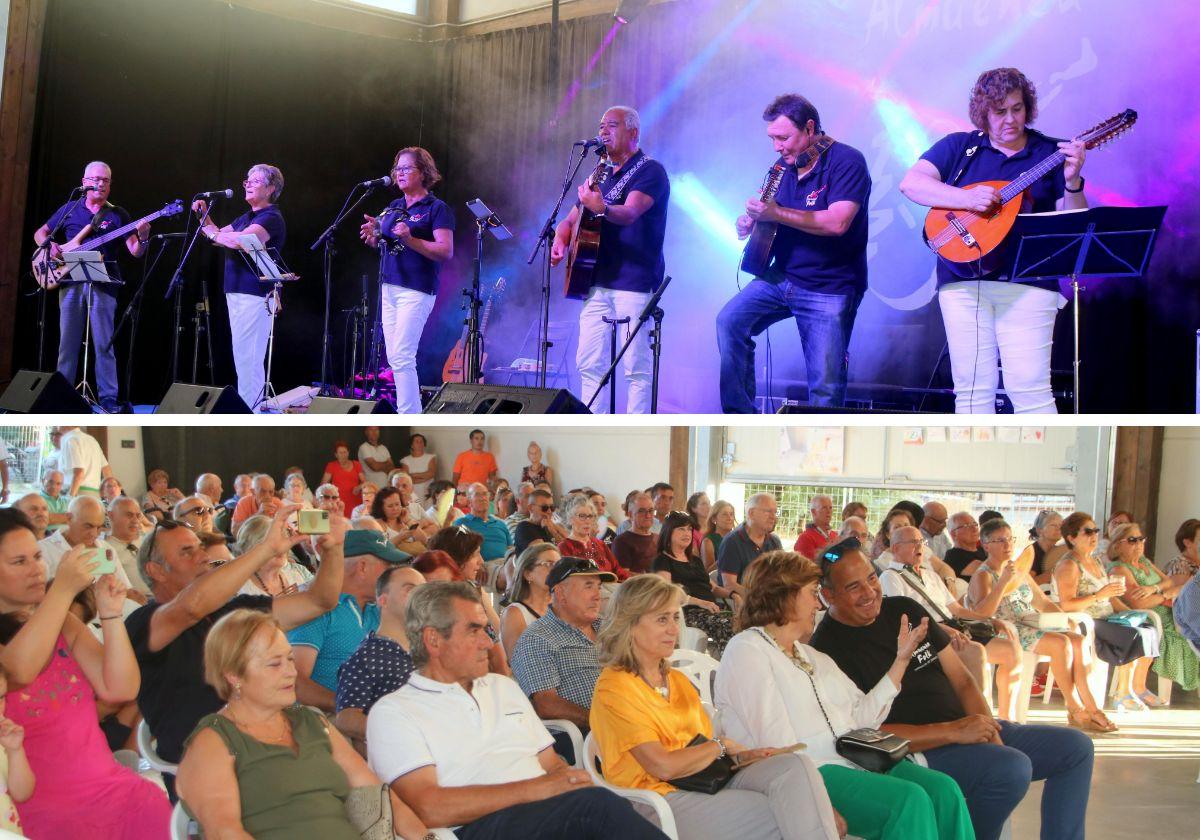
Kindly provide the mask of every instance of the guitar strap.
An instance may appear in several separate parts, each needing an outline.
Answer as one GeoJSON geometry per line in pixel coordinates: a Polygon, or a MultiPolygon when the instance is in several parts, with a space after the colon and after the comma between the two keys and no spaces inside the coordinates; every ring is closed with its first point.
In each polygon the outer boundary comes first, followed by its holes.
{"type": "Polygon", "coordinates": [[[801,171],[814,163],[836,142],[834,138],[827,134],[823,134],[819,140],[811,147],[816,152],[812,156],[811,160],[802,168],[797,165],[797,175],[799,180],[801,171]]]}
{"type": "Polygon", "coordinates": [[[614,203],[621,198],[626,187],[634,176],[651,158],[643,152],[643,156],[630,170],[623,174],[616,184],[604,195],[605,203],[614,203]]]}
{"type": "Polygon", "coordinates": [[[974,144],[966,148],[961,159],[961,165],[957,173],[946,183],[951,186],[957,186],[972,161],[975,154],[980,147],[985,133],[978,130],[972,133],[974,140],[974,144]]]}

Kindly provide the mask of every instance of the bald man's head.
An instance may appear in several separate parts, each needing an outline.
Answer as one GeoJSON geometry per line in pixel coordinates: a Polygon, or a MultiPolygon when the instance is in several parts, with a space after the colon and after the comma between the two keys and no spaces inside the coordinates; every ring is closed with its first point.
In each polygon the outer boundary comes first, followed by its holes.
{"type": "Polygon", "coordinates": [[[71,547],[82,544],[92,546],[98,540],[105,525],[106,517],[104,508],[99,499],[91,496],[80,496],[73,499],[68,508],[69,519],[64,535],[71,547]]]}

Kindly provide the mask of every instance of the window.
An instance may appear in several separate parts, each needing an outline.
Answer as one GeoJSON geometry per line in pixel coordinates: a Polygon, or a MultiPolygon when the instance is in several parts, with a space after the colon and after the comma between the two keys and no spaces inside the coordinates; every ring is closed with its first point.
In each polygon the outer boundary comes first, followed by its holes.
{"type": "Polygon", "coordinates": [[[419,10],[420,0],[343,0],[349,6],[361,6],[397,14],[416,16],[419,10]]]}
{"type": "Polygon", "coordinates": [[[0,438],[8,448],[9,496],[10,502],[30,492],[39,492],[41,488],[41,476],[46,458],[53,452],[57,455],[50,442],[50,426],[0,426],[0,438]]]}
{"type": "Polygon", "coordinates": [[[1074,496],[993,491],[984,492],[949,489],[902,489],[875,487],[842,487],[772,483],[744,483],[745,498],[760,492],[772,493],[777,500],[779,513],[776,531],[785,547],[790,547],[809,520],[808,502],[813,495],[828,495],[833,499],[834,527],[839,526],[841,509],[851,501],[860,501],[868,507],[867,523],[872,533],[876,532],[886,514],[898,501],[909,500],[921,505],[929,501],[938,501],[945,505],[949,515],[966,510],[977,518],[979,514],[988,509],[1000,511],[1011,526],[1020,546],[1041,509],[1053,509],[1066,516],[1076,508],[1074,496]]]}

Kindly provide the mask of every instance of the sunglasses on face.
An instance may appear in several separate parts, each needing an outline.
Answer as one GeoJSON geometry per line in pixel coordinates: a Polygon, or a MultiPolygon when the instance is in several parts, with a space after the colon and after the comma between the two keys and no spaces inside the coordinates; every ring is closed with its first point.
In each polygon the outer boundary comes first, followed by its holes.
{"type": "Polygon", "coordinates": [[[862,545],[857,538],[850,537],[830,547],[821,555],[821,559],[827,563],[835,563],[841,560],[846,553],[860,550],[862,545]]]}
{"type": "Polygon", "coordinates": [[[545,504],[541,504],[535,505],[533,507],[543,512],[551,512],[555,510],[555,505],[545,504]]]}
{"type": "Polygon", "coordinates": [[[1124,539],[1124,541],[1130,544],[1138,544],[1144,542],[1147,538],[1144,536],[1129,536],[1124,539]]]}
{"type": "Polygon", "coordinates": [[[1092,527],[1090,528],[1085,528],[1081,529],[1081,533],[1088,536],[1094,536],[1100,533],[1101,528],[1097,527],[1092,527]]]}

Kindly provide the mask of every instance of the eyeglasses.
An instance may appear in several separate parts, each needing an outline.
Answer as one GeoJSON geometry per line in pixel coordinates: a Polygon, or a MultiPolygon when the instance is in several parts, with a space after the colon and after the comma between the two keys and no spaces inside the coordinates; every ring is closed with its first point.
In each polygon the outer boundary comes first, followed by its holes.
{"type": "Polygon", "coordinates": [[[412,172],[417,171],[418,167],[409,165],[405,165],[401,166],[397,166],[393,168],[392,172],[399,174],[407,174],[412,172]]]}
{"type": "Polygon", "coordinates": [[[319,500],[336,500],[340,498],[340,495],[319,494],[315,497],[319,500]]]}
{"type": "Polygon", "coordinates": [[[653,508],[639,508],[641,507],[635,509],[635,514],[643,515],[655,513],[653,508]]]}
{"type": "Polygon", "coordinates": [[[961,529],[978,529],[979,526],[977,522],[971,521],[973,522],[969,522],[957,525],[950,529],[952,532],[961,529]]]}
{"type": "Polygon", "coordinates": [[[1090,528],[1085,528],[1081,529],[1081,533],[1090,536],[1094,536],[1100,533],[1101,529],[1098,527],[1092,527],[1090,528]]]}
{"type": "Polygon", "coordinates": [[[267,182],[263,180],[255,178],[248,178],[242,181],[242,186],[245,188],[261,186],[266,186],[267,182]]]}
{"type": "Polygon", "coordinates": [[[96,184],[103,183],[111,183],[111,177],[92,176],[88,176],[83,179],[96,184]]]}
{"type": "Polygon", "coordinates": [[[1005,546],[1013,543],[1014,539],[1010,537],[996,537],[983,542],[1005,546]]]}
{"type": "Polygon", "coordinates": [[[857,538],[850,537],[830,547],[822,553],[821,557],[822,561],[831,564],[840,561],[846,553],[860,550],[862,545],[857,538]]]}
{"type": "Polygon", "coordinates": [[[198,507],[180,513],[181,518],[194,515],[206,516],[204,515],[212,515],[216,510],[212,507],[198,507]]]}
{"type": "Polygon", "coordinates": [[[552,568],[555,564],[555,562],[549,561],[538,561],[533,563],[531,567],[535,569],[540,568],[552,568]]]}
{"type": "Polygon", "coordinates": [[[893,542],[893,545],[916,544],[914,545],[928,546],[929,544],[927,539],[921,538],[923,539],[909,540],[898,540],[893,542]]]}
{"type": "Polygon", "coordinates": [[[580,512],[575,514],[575,517],[586,521],[591,520],[597,519],[597,515],[593,513],[588,513],[580,512]]]}
{"type": "Polygon", "coordinates": [[[539,510],[543,512],[551,512],[556,509],[555,505],[549,504],[540,504],[538,505],[533,505],[532,507],[539,510]]]}
{"type": "Polygon", "coordinates": [[[1138,544],[1146,540],[1146,536],[1129,536],[1124,539],[1124,541],[1130,544],[1138,544]]]}

